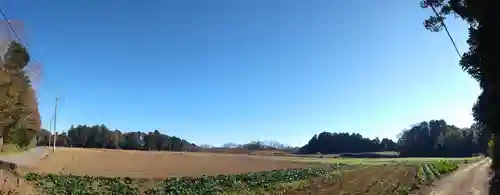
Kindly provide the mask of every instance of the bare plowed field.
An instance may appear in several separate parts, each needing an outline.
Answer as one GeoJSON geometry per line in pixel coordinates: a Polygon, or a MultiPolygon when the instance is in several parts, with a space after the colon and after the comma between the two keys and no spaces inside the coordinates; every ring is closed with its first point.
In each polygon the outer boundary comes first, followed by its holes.
{"type": "Polygon", "coordinates": [[[241,173],[259,171],[289,168],[299,168],[311,165],[304,163],[279,160],[275,160],[268,158],[261,158],[257,156],[217,154],[209,153],[189,153],[161,152],[135,151],[117,150],[85,149],[61,148],[48,157],[40,161],[40,163],[32,168],[34,171],[42,173],[59,173],[81,175],[103,176],[112,177],[149,178],[160,178],[186,176],[192,176],[241,173]]]}
{"type": "Polygon", "coordinates": [[[319,178],[314,180],[306,187],[300,190],[286,191],[286,194],[295,195],[318,194],[318,195],[342,194],[405,194],[398,191],[403,186],[410,186],[415,183],[416,170],[416,166],[377,166],[371,167],[361,168],[343,173],[336,178],[325,180],[325,178],[319,178]]]}

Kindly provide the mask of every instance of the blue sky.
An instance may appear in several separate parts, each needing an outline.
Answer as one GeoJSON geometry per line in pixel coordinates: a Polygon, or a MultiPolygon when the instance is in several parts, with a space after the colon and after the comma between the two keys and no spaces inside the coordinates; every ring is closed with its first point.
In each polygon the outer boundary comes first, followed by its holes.
{"type": "MultiPolygon", "coordinates": [[[[459,68],[457,57],[445,33],[432,33],[425,30],[421,22],[433,12],[419,8],[419,1],[400,1],[396,0],[376,1],[359,0],[345,1],[318,0],[312,1],[284,0],[219,0],[215,1],[173,0],[157,0],[141,1],[123,0],[53,1],[3,0],[0,5],[11,19],[24,22],[23,39],[27,44],[34,60],[42,64],[45,73],[38,91],[43,126],[48,128],[57,91],[62,95],[58,119],[57,131],[64,131],[72,124],[102,124],[125,131],[149,131],[158,129],[167,134],[181,137],[198,144],[218,145],[228,142],[243,143],[254,140],[277,140],[285,144],[300,145],[307,143],[312,135],[326,130],[334,132],[358,132],[369,137],[395,137],[401,130],[423,120],[444,119],[449,123],[464,127],[472,124],[471,107],[479,92],[477,84],[459,68]]],[[[465,52],[466,25],[459,21],[449,20],[448,25],[461,50],[465,52]]]]}

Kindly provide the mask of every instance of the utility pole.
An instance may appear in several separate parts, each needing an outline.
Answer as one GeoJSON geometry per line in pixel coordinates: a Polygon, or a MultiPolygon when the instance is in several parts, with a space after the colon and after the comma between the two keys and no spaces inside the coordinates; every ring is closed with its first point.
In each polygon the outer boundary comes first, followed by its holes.
{"type": "Polygon", "coordinates": [[[52,139],[50,134],[51,130],[53,133],[53,118],[52,116],[49,122],[49,135],[47,136],[48,140],[48,147],[52,146],[51,145],[51,139],[52,139]]]}
{"type": "Polygon", "coordinates": [[[54,111],[53,122],[54,122],[53,125],[54,130],[52,131],[54,131],[53,144],[53,152],[55,152],[56,148],[56,144],[57,134],[56,130],[57,118],[57,109],[60,97],[58,96],[60,95],[57,95],[55,101],[54,111]]]}

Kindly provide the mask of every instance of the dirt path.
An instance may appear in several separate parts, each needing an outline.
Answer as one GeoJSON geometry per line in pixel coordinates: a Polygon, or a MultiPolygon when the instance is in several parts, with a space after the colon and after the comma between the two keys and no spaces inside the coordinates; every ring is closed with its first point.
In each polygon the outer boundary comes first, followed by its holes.
{"type": "Polygon", "coordinates": [[[4,161],[20,165],[27,166],[35,164],[41,159],[47,155],[50,151],[50,149],[46,147],[37,147],[29,150],[25,152],[3,155],[0,156],[0,161],[4,161]]]}
{"type": "Polygon", "coordinates": [[[23,170],[28,166],[34,165],[38,163],[42,158],[49,154],[50,149],[46,147],[37,147],[25,152],[9,154],[0,156],[0,190],[1,194],[14,194],[31,195],[38,194],[35,190],[34,186],[24,180],[19,174],[22,174],[23,171],[19,172],[19,168],[23,170]]]}
{"type": "Polygon", "coordinates": [[[463,168],[452,174],[434,183],[434,187],[429,190],[429,195],[487,195],[488,184],[489,178],[489,167],[492,160],[488,158],[481,161],[473,164],[467,167],[463,168]]]}

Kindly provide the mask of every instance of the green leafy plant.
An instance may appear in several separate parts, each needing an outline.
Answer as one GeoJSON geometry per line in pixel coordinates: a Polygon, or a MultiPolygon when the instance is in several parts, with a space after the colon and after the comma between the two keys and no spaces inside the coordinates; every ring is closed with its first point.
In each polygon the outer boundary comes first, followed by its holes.
{"type": "Polygon", "coordinates": [[[449,160],[441,160],[434,163],[427,163],[420,165],[420,166],[417,173],[417,178],[421,184],[429,184],[433,182],[434,180],[438,179],[444,174],[450,173],[456,171],[459,167],[457,162],[449,160]]]}
{"type": "MultiPolygon", "coordinates": [[[[288,183],[307,179],[313,177],[323,176],[331,172],[334,168],[322,169],[324,168],[304,168],[300,169],[291,169],[256,172],[228,175],[204,176],[193,178],[189,177],[169,178],[158,183],[154,187],[143,190],[143,194],[153,195],[160,194],[171,195],[178,194],[190,195],[205,194],[217,194],[228,191],[245,191],[270,187],[282,183],[288,183]]],[[[129,178],[113,178],[86,176],[64,175],[50,174],[46,175],[42,175],[35,173],[29,173],[24,177],[28,181],[34,182],[39,189],[45,194],[51,195],[80,194],[90,194],[109,195],[113,194],[136,195],[141,195],[140,182],[129,178]]]]}

